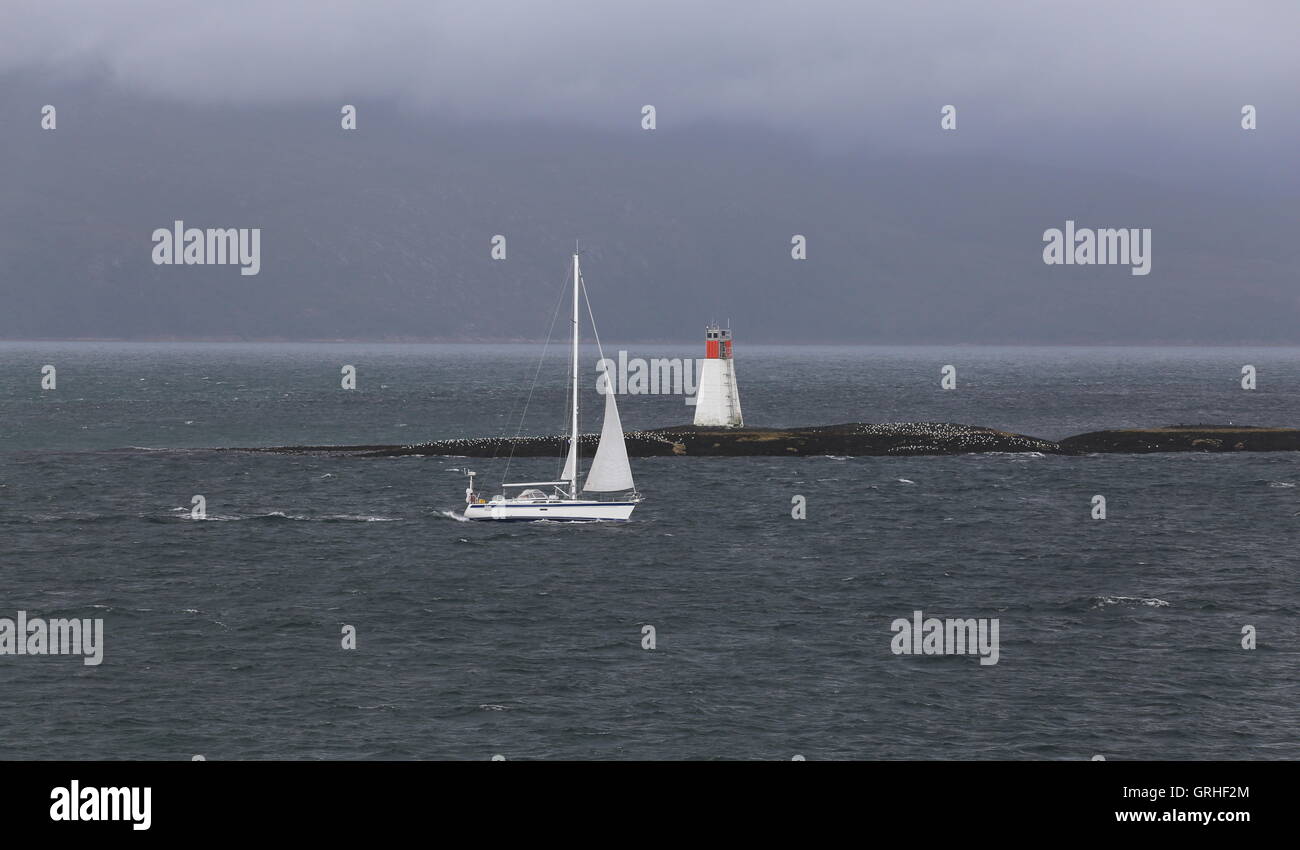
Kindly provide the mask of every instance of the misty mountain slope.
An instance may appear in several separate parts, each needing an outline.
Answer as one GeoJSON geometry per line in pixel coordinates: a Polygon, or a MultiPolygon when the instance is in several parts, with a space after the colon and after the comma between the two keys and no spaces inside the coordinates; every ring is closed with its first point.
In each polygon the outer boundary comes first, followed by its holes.
{"type": "MultiPolygon", "coordinates": [[[[421,121],[378,107],[361,112],[361,130],[343,132],[334,110],[178,106],[103,92],[63,95],[57,131],[5,125],[0,213],[0,333],[2,337],[496,339],[537,339],[546,333],[575,237],[583,239],[585,274],[604,340],[696,339],[705,320],[729,320],[750,341],[1300,343],[1296,241],[1300,213],[1278,200],[1254,201],[1176,185],[958,153],[907,157],[817,153],[758,130],[707,128],[601,134],[534,124],[462,126],[421,121]],[[1152,274],[1133,277],[1127,267],[1044,266],[1041,232],[1069,218],[1082,227],[1151,227],[1154,246],[1152,274]],[[193,227],[261,227],[261,274],[242,277],[235,266],[154,266],[150,233],[178,219],[193,227]],[[492,235],[507,236],[508,260],[489,259],[492,235]],[[791,260],[790,238],[807,236],[809,260],[791,260]]],[[[0,98],[5,115],[33,114],[44,93],[10,88],[0,98]]]]}

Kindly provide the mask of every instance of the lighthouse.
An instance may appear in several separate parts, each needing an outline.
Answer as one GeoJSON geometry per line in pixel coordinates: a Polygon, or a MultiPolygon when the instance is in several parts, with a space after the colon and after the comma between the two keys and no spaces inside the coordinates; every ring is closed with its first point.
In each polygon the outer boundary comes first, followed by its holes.
{"type": "Polygon", "coordinates": [[[733,358],[731,330],[713,324],[706,327],[706,355],[699,381],[694,422],[695,426],[728,427],[743,427],[743,419],[736,381],[733,358]]]}

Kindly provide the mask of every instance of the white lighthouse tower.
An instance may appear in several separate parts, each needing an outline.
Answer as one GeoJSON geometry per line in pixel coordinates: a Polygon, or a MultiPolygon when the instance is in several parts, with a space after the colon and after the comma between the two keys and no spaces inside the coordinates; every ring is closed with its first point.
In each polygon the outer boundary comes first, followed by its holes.
{"type": "Polygon", "coordinates": [[[731,329],[712,324],[706,328],[706,355],[698,387],[694,425],[699,426],[724,427],[743,427],[743,419],[736,380],[732,350],[731,329]]]}

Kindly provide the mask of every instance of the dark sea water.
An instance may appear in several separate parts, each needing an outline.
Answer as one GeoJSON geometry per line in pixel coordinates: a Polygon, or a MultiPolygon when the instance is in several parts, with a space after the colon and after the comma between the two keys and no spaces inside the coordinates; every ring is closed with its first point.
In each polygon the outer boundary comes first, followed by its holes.
{"type": "MultiPolygon", "coordinates": [[[[891,458],[664,458],[633,460],[644,502],[630,524],[481,524],[458,521],[467,462],[491,485],[503,475],[502,461],[433,457],[377,459],[210,451],[215,446],[375,443],[510,434],[541,349],[532,346],[220,345],[0,343],[0,616],[104,618],[105,662],[90,668],[74,657],[0,656],[0,758],[120,759],[525,758],[1091,759],[1300,759],[1300,454],[895,457],[891,458]],[[890,622],[920,609],[926,616],[999,618],[1000,661],[983,667],[973,657],[893,655],[890,622]],[[339,389],[341,365],[357,365],[358,389],[339,389]],[[207,521],[189,518],[192,495],[205,495],[207,521]],[[57,367],[57,389],[40,390],[42,365],[57,367]],[[1106,495],[1108,518],[1091,519],[1092,495],[1106,495]],[[792,496],[807,498],[807,519],[791,519],[792,496]],[[339,647],[344,625],[356,626],[357,649],[339,647]],[[1245,625],[1257,629],[1258,649],[1240,647],[1245,625]],[[642,626],[655,626],[656,649],[642,649],[642,626]]],[[[756,426],[942,420],[998,427],[1051,439],[1098,428],[1188,423],[1300,425],[1300,349],[745,348],[736,360],[746,419],[756,426]],[[939,390],[940,367],[957,366],[958,389],[939,390]],[[1241,365],[1257,366],[1259,389],[1240,389],[1241,365]]],[[[622,398],[627,428],[683,424],[692,414],[680,396],[622,398]]],[[[565,402],[557,365],[531,400],[528,433],[559,431],[565,402]]],[[[551,477],[552,460],[515,460],[511,478],[551,477]]],[[[699,356],[686,347],[632,348],[630,356],[699,356]]]]}

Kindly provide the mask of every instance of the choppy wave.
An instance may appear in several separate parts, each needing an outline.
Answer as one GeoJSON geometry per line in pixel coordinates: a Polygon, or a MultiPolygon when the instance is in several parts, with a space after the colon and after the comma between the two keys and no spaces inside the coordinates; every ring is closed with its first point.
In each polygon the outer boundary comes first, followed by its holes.
{"type": "Polygon", "coordinates": [[[62,514],[50,513],[37,513],[26,516],[4,516],[5,522],[43,523],[71,522],[76,523],[93,523],[110,522],[120,520],[121,516],[87,512],[71,512],[62,514]]]}
{"type": "Polygon", "coordinates": [[[1154,597],[1108,596],[1097,596],[1090,599],[1092,608],[1103,608],[1112,606],[1133,607],[1170,607],[1170,602],[1154,597]]]}
{"type": "Polygon", "coordinates": [[[286,520],[308,522],[391,522],[398,521],[398,518],[363,514],[333,514],[314,516],[306,515],[290,514],[280,511],[273,511],[266,514],[250,516],[246,518],[251,519],[286,520]]]}
{"type": "Polygon", "coordinates": [[[183,520],[228,522],[233,521],[264,521],[323,522],[327,523],[348,522],[398,522],[401,518],[376,515],[360,514],[337,514],[311,515],[293,514],[282,511],[272,511],[264,513],[243,515],[210,514],[202,518],[194,518],[187,513],[178,518],[183,520]]]}

